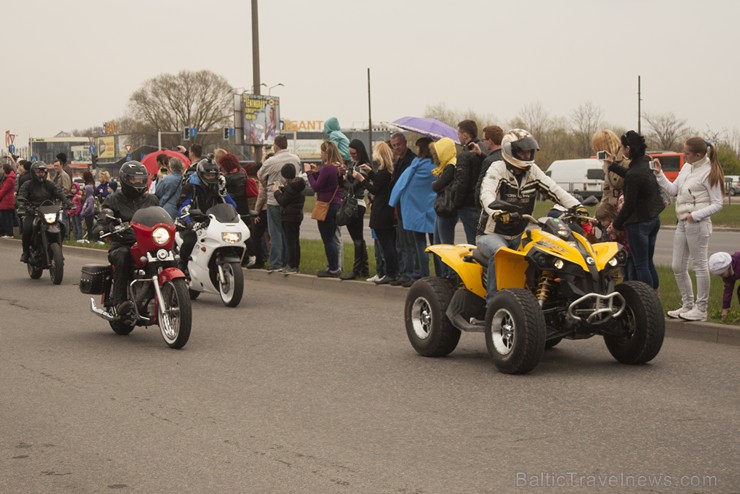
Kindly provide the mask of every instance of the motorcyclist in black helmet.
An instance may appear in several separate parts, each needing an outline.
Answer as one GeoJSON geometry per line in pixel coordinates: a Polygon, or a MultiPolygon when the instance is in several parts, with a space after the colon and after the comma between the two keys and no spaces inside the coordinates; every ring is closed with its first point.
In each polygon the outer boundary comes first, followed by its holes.
{"type": "Polygon", "coordinates": [[[31,166],[30,171],[31,179],[23,183],[16,197],[16,207],[18,215],[22,217],[22,242],[23,252],[20,261],[27,262],[33,234],[33,223],[34,217],[33,210],[46,201],[60,200],[68,210],[74,206],[64,192],[48,179],[48,165],[42,161],[36,161],[31,166]]]}
{"type": "MultiPolygon", "coordinates": [[[[119,172],[119,179],[120,187],[106,198],[101,206],[101,212],[93,232],[94,237],[99,238],[101,234],[111,232],[115,224],[107,215],[115,217],[124,222],[130,222],[135,212],[142,208],[159,205],[159,200],[155,195],[146,193],[148,182],[148,173],[146,167],[138,161],[129,161],[123,164],[119,172]]],[[[109,262],[114,266],[113,281],[113,289],[110,297],[107,302],[109,306],[115,306],[119,315],[131,314],[134,305],[127,301],[127,288],[131,280],[132,260],[130,254],[130,248],[136,241],[133,230],[127,230],[119,234],[112,235],[108,255],[109,262]]]]}
{"type": "MultiPolygon", "coordinates": [[[[210,156],[195,163],[196,172],[190,175],[182,190],[178,208],[181,217],[191,209],[197,209],[204,213],[213,206],[222,203],[230,203],[236,210],[237,206],[226,190],[226,179],[220,175],[218,166],[210,156]]],[[[195,231],[189,229],[181,232],[182,244],[180,248],[180,255],[179,268],[187,273],[187,264],[197,239],[195,231]]],[[[186,225],[190,222],[190,218],[185,218],[186,225]]]]}

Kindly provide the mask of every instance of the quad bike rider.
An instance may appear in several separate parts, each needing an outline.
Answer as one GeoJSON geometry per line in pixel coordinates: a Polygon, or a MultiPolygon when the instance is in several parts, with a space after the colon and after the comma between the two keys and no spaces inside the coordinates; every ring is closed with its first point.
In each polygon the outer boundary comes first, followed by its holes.
{"type": "MultiPolygon", "coordinates": [[[[99,238],[104,234],[112,232],[117,224],[107,216],[112,216],[123,222],[130,222],[137,210],[151,206],[159,206],[159,199],[154,195],[146,193],[148,185],[148,173],[146,167],[138,161],[128,161],[122,165],[119,174],[120,189],[107,197],[101,206],[101,214],[94,230],[93,236],[99,238]]],[[[111,295],[106,301],[107,306],[115,308],[117,314],[126,322],[135,317],[135,309],[132,302],[128,298],[127,290],[131,281],[132,261],[129,248],[137,241],[132,230],[126,230],[111,236],[111,244],[108,250],[108,260],[114,266],[113,275],[113,287],[111,295]]]]}
{"type": "Polygon", "coordinates": [[[16,199],[16,208],[22,219],[21,231],[22,235],[22,246],[23,250],[20,262],[28,263],[34,231],[34,212],[44,201],[60,201],[68,210],[74,206],[62,190],[48,180],[48,165],[42,161],[36,161],[31,166],[30,173],[31,179],[23,183],[18,192],[16,199]]]}
{"type": "Polygon", "coordinates": [[[612,356],[622,363],[635,364],[645,363],[656,356],[662,344],[664,332],[664,318],[660,301],[654,291],[644,283],[631,281],[618,284],[627,256],[616,242],[606,242],[592,245],[583,234],[582,223],[593,220],[586,209],[542,172],[533,161],[538,145],[527,131],[513,129],[502,140],[502,160],[492,164],[486,173],[481,189],[481,203],[487,218],[486,233],[477,238],[478,248],[468,245],[435,245],[428,249],[454,270],[460,280],[459,287],[447,278],[428,278],[415,282],[407,296],[405,312],[407,335],[416,351],[425,356],[445,356],[454,350],[460,338],[460,331],[485,332],[488,351],[498,369],[505,373],[525,373],[537,366],[545,349],[554,346],[564,338],[580,339],[602,334],[612,356]],[[538,192],[569,209],[559,218],[534,219],[531,215],[538,192]],[[539,228],[525,230],[530,223],[539,228]]]}

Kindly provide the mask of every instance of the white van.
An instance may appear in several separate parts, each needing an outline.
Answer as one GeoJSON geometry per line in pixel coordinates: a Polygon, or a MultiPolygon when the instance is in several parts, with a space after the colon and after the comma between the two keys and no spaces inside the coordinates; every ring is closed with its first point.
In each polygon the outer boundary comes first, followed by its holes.
{"type": "Polygon", "coordinates": [[[602,189],[604,178],[604,174],[602,166],[602,161],[597,159],[572,159],[570,160],[556,160],[546,169],[545,174],[551,177],[555,182],[573,195],[580,196],[580,200],[584,200],[593,195],[600,200],[602,193],[602,189]]]}

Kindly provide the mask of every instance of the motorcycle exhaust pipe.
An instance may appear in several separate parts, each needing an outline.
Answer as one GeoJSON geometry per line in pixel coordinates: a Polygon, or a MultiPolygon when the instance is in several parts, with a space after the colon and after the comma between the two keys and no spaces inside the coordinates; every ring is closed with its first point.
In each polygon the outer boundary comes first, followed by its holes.
{"type": "Polygon", "coordinates": [[[108,321],[116,321],[118,318],[109,313],[103,309],[97,307],[95,303],[94,298],[90,297],[90,306],[91,312],[108,321]]]}

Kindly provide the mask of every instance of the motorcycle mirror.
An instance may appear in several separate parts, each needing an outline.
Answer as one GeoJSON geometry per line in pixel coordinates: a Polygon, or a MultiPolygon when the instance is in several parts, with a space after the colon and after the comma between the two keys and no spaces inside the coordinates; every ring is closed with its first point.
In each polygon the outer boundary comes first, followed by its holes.
{"type": "Polygon", "coordinates": [[[189,212],[190,216],[203,216],[203,212],[198,209],[191,209],[189,212]]]}

